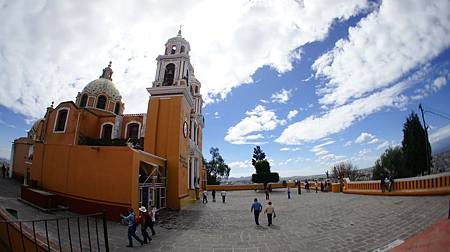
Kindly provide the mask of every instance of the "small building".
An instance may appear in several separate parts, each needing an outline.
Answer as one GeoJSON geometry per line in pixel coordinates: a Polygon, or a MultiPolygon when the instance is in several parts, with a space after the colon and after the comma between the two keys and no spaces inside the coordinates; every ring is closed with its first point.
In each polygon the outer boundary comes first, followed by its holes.
{"type": "Polygon", "coordinates": [[[139,206],[178,209],[198,199],[200,193],[206,186],[206,174],[202,160],[202,130],[204,126],[204,118],[202,114],[202,97],[200,93],[201,84],[195,77],[189,54],[190,46],[178,31],[178,35],[167,41],[164,54],[157,57],[157,71],[152,87],[146,88],[150,95],[147,112],[137,114],[125,114],[125,104],[112,79],[113,71],[111,62],[104,68],[100,77],[90,82],[77,95],[75,100],[62,102],[55,106],[48,107],[45,116],[34,125],[26,139],[20,138],[14,142],[14,173],[18,176],[26,176],[27,180],[41,189],[56,195],[58,203],[64,205],[77,212],[84,213],[106,210],[109,219],[116,219],[129,208],[137,210],[139,206]]]}

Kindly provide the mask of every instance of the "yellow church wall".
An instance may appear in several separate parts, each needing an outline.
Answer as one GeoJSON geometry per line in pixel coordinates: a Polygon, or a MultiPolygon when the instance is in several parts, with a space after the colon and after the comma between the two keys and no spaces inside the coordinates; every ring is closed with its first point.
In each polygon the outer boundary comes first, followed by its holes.
{"type": "Polygon", "coordinates": [[[180,209],[180,199],[184,197],[188,196],[187,184],[188,138],[184,138],[182,134],[183,120],[189,118],[189,113],[183,96],[172,96],[163,98],[157,97],[151,97],[149,103],[147,114],[147,119],[146,136],[144,146],[145,151],[167,159],[167,205],[169,208],[180,209]]]}

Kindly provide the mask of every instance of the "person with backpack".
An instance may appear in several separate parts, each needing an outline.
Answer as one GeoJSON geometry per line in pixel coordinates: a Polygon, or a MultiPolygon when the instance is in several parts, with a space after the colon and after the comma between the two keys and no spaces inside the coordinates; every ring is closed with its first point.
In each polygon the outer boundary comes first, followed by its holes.
{"type": "Polygon", "coordinates": [[[136,239],[141,245],[141,247],[144,243],[143,240],[142,240],[135,234],[136,230],[135,216],[134,211],[131,207],[127,216],[121,215],[122,218],[127,222],[128,228],[128,235],[129,245],[126,246],[129,247],[133,247],[132,238],[136,239]]]}
{"type": "Polygon", "coordinates": [[[152,239],[149,235],[147,231],[147,228],[150,226],[151,218],[148,213],[146,208],[143,206],[142,205],[139,209],[139,215],[137,218],[136,224],[140,224],[141,226],[141,232],[144,242],[144,244],[148,244],[149,241],[150,243],[152,239]]]}

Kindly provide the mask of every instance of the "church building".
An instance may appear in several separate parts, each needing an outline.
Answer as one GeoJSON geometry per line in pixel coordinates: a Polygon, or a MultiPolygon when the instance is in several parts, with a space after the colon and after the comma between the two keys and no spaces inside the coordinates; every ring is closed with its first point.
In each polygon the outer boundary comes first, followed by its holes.
{"type": "Polygon", "coordinates": [[[52,195],[51,204],[43,207],[50,208],[62,205],[76,212],[85,213],[106,210],[109,219],[118,219],[120,213],[126,212],[130,207],[136,210],[141,206],[163,208],[178,209],[197,200],[200,193],[206,186],[206,174],[202,160],[202,130],[204,126],[204,118],[202,114],[202,97],[200,93],[201,84],[195,77],[193,67],[190,62],[190,46],[179,31],[177,36],[169,39],[165,45],[164,54],[157,57],[157,67],[155,80],[147,90],[150,96],[146,113],[132,114],[125,114],[125,104],[120,93],[113,82],[112,62],[104,69],[100,77],[86,85],[76,97],[75,101],[66,101],[54,106],[48,107],[44,118],[34,124],[28,135],[25,147],[20,147],[23,140],[16,142],[18,150],[13,149],[12,157],[16,162],[12,168],[15,175],[23,178],[27,185],[22,188],[22,198],[34,204],[41,205],[39,198],[43,195],[52,195]]]}

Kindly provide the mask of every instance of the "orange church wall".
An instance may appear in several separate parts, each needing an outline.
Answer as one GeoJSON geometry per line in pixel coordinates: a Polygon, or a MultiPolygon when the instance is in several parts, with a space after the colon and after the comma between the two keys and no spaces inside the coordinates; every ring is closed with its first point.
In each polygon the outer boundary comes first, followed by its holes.
{"type": "Polygon", "coordinates": [[[35,152],[36,155],[31,168],[31,173],[32,179],[37,180],[39,185],[45,189],[72,199],[65,202],[70,203],[77,202],[92,202],[103,206],[107,205],[124,210],[132,205],[133,201],[137,207],[138,167],[134,152],[128,147],[108,147],[76,146],[41,144],[37,144],[35,152]]]}
{"type": "Polygon", "coordinates": [[[90,137],[91,138],[98,138],[99,126],[99,118],[95,115],[88,111],[83,109],[81,113],[79,127],[79,134],[90,137]]]}
{"type": "Polygon", "coordinates": [[[45,139],[46,143],[50,143],[51,144],[55,143],[62,144],[74,144],[76,127],[78,118],[78,110],[76,106],[71,102],[64,102],[60,104],[55,108],[51,110],[48,116],[48,121],[47,126],[45,132],[45,139]],[[64,133],[60,132],[54,132],[55,125],[58,112],[61,108],[65,108],[69,109],[69,111],[66,123],[66,127],[64,133]]]}

